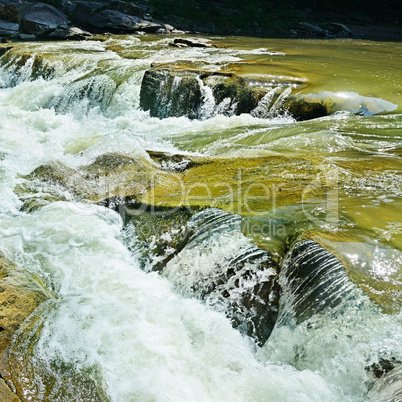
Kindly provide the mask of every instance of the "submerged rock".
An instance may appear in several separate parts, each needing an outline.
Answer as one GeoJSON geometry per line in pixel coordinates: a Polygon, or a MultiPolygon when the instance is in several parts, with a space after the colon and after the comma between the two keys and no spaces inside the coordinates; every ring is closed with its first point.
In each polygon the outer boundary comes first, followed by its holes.
{"type": "Polygon", "coordinates": [[[36,80],[36,79],[41,78],[48,80],[54,77],[55,71],[55,67],[51,62],[41,55],[22,52],[22,54],[15,46],[6,52],[1,58],[1,64],[6,71],[5,80],[8,86],[13,86],[22,81],[36,80]]]}
{"type": "Polygon", "coordinates": [[[0,399],[5,401],[20,400],[11,393],[10,388],[15,389],[15,385],[9,374],[10,370],[8,356],[8,350],[10,346],[12,338],[25,320],[45,301],[52,295],[45,287],[38,278],[31,276],[26,272],[19,271],[14,265],[9,262],[0,254],[0,352],[1,356],[0,363],[0,373],[3,379],[7,380],[8,388],[1,380],[0,387],[0,396],[8,399],[0,399]]]}
{"type": "Polygon", "coordinates": [[[358,289],[349,278],[341,261],[319,244],[313,240],[307,238],[295,241],[285,257],[280,274],[280,280],[282,292],[281,311],[281,322],[292,320],[297,324],[308,319],[314,315],[331,310],[350,299],[354,298],[358,289]]]}
{"type": "Polygon", "coordinates": [[[398,314],[402,309],[402,252],[386,243],[382,242],[375,237],[373,233],[361,229],[349,233],[345,230],[341,233],[316,233],[310,237],[317,242],[341,261],[349,278],[373,301],[381,308],[382,312],[389,314],[398,314]]]}
{"type": "Polygon", "coordinates": [[[285,102],[284,109],[288,110],[290,114],[298,120],[303,120],[326,116],[337,112],[344,111],[362,115],[369,116],[384,112],[390,112],[396,109],[397,105],[379,98],[369,97],[362,96],[353,92],[332,92],[327,91],[317,94],[301,94],[292,96],[285,102]]]}
{"type": "Polygon", "coordinates": [[[15,192],[23,202],[22,209],[28,211],[33,211],[51,202],[76,199],[111,206],[120,200],[137,200],[155,184],[169,185],[170,180],[174,178],[174,174],[157,168],[153,163],[143,157],[136,158],[121,154],[110,153],[99,156],[92,164],[84,166],[76,170],[56,162],[40,166],[28,175],[24,176],[26,181],[15,188],[15,192]]]}
{"type": "Polygon", "coordinates": [[[80,79],[65,86],[63,92],[48,103],[46,107],[54,107],[55,110],[60,113],[64,113],[77,111],[81,114],[87,112],[91,108],[98,106],[104,111],[110,103],[117,88],[116,82],[111,78],[105,74],[101,74],[87,78],[80,79]]]}
{"type": "Polygon", "coordinates": [[[61,356],[50,358],[41,358],[37,351],[39,339],[46,322],[52,319],[52,316],[63,302],[52,300],[41,305],[39,309],[27,319],[14,336],[9,352],[10,366],[10,375],[17,394],[23,401],[42,400],[50,401],[55,400],[70,400],[107,402],[111,400],[107,393],[107,387],[103,379],[101,370],[96,366],[86,366],[80,362],[80,364],[69,362],[61,356]]]}
{"type": "MultiPolygon", "coordinates": [[[[320,171],[320,159],[301,157],[273,156],[249,158],[217,158],[185,156],[154,155],[154,162],[144,156],[136,157],[113,153],[101,156],[91,165],[83,166],[77,170],[69,168],[59,163],[40,166],[25,177],[25,182],[16,187],[15,191],[24,203],[23,209],[32,210],[51,200],[86,200],[104,205],[115,205],[118,200],[130,200],[134,203],[170,208],[185,207],[215,207],[244,216],[252,216],[263,213],[273,208],[300,202],[306,189],[306,183],[311,183],[320,171]]],[[[316,197],[325,196],[325,187],[316,190],[316,197]]]]}

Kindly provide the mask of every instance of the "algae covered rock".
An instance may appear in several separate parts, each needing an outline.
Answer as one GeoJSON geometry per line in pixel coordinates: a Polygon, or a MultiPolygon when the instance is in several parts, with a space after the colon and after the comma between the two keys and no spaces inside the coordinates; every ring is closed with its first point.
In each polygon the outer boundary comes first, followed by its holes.
{"type": "Polygon", "coordinates": [[[142,194],[147,192],[156,184],[169,185],[169,178],[175,175],[160,169],[145,157],[134,157],[122,154],[109,153],[99,156],[92,164],[83,166],[78,169],[70,168],[59,162],[55,162],[45,165],[41,165],[28,175],[24,176],[25,181],[16,187],[14,191],[23,202],[22,210],[32,211],[53,201],[70,201],[75,200],[92,202],[110,206],[120,199],[135,200],[142,197],[142,194]]]}
{"type": "Polygon", "coordinates": [[[37,350],[40,337],[46,322],[52,320],[52,315],[56,313],[62,301],[50,300],[40,307],[20,328],[15,335],[9,351],[10,377],[15,388],[16,393],[23,401],[42,400],[48,401],[57,400],[75,400],[93,402],[106,402],[110,401],[107,391],[107,387],[102,377],[101,370],[96,366],[87,366],[66,361],[60,356],[43,359],[38,354],[37,350]]]}
{"type": "Polygon", "coordinates": [[[0,329],[0,353],[9,346],[12,336],[26,318],[42,303],[49,298],[49,293],[38,278],[34,278],[17,270],[15,266],[9,262],[0,254],[0,329]]]}
{"type": "Polygon", "coordinates": [[[9,389],[15,389],[15,385],[9,375],[10,368],[9,365],[8,352],[12,339],[16,332],[27,318],[44,302],[52,296],[42,283],[40,278],[34,277],[27,273],[20,271],[0,254],[0,353],[1,357],[0,362],[0,373],[3,379],[7,380],[7,384],[2,380],[0,383],[0,397],[2,401],[9,401],[20,400],[9,389]]]}

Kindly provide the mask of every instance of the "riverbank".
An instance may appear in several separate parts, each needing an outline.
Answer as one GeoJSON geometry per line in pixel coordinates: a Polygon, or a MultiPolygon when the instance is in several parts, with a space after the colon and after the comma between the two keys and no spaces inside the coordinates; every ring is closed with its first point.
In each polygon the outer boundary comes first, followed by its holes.
{"type": "Polygon", "coordinates": [[[288,1],[273,5],[269,2],[250,1],[245,4],[239,1],[227,2],[223,0],[203,2],[197,0],[187,1],[178,0],[172,1],[149,0],[125,1],[119,0],[111,1],[51,0],[43,2],[33,1],[5,0],[0,3],[0,38],[2,42],[37,40],[84,39],[96,34],[147,34],[174,34],[195,33],[219,35],[252,36],[266,38],[350,38],[389,41],[402,41],[402,30],[399,22],[402,18],[401,6],[392,0],[384,4],[378,10],[367,4],[360,8],[339,5],[335,7],[320,4],[308,5],[300,1],[288,1]]]}

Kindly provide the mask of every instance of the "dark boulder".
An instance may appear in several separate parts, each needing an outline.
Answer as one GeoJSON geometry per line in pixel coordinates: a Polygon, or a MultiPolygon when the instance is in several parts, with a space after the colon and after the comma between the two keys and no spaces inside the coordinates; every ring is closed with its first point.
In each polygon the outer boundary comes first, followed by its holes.
{"type": "MultiPolygon", "coordinates": [[[[215,114],[234,115],[239,115],[243,113],[251,113],[258,105],[260,101],[274,85],[279,90],[274,93],[272,103],[278,98],[280,92],[289,85],[298,85],[302,82],[296,80],[291,84],[285,78],[285,82],[262,76],[239,76],[233,73],[213,72],[207,70],[199,69],[196,63],[193,63],[195,68],[183,68],[179,65],[157,65],[146,71],[142,82],[140,96],[140,106],[145,110],[149,110],[151,116],[160,118],[186,116],[192,119],[197,118],[208,118],[215,114]]],[[[191,66],[191,62],[186,63],[191,66]]]]}
{"type": "Polygon", "coordinates": [[[350,38],[355,36],[351,30],[345,25],[340,23],[332,22],[325,25],[325,28],[339,38],[350,38]]]}
{"type": "Polygon", "coordinates": [[[20,2],[17,0],[4,0],[0,2],[0,17],[4,18],[4,19],[15,23],[19,23],[22,15],[30,9],[33,3],[29,2],[20,2]]]}
{"type": "Polygon", "coordinates": [[[111,10],[115,10],[123,13],[128,15],[135,16],[143,18],[148,21],[152,21],[152,17],[151,19],[147,18],[145,18],[143,8],[139,6],[134,3],[118,0],[116,1],[108,2],[107,7],[107,9],[111,10]]]}
{"type": "Polygon", "coordinates": [[[88,19],[92,16],[101,11],[107,6],[107,2],[89,1],[67,1],[62,4],[62,11],[66,13],[69,17],[73,23],[79,26],[88,27],[88,19]]]}
{"type": "Polygon", "coordinates": [[[140,106],[145,110],[149,110],[151,116],[161,118],[186,116],[190,118],[197,118],[199,115],[199,109],[202,102],[202,96],[198,74],[192,71],[171,71],[168,69],[157,69],[151,69],[146,71],[142,81],[140,97],[140,106]]]}
{"type": "Polygon", "coordinates": [[[1,19],[0,22],[0,36],[3,37],[7,37],[11,36],[19,31],[19,24],[4,20],[1,19]]]}
{"type": "Polygon", "coordinates": [[[54,7],[50,5],[42,3],[38,3],[33,5],[25,12],[21,15],[20,22],[22,32],[28,34],[33,34],[40,37],[45,36],[58,29],[67,29],[70,24],[70,22],[65,15],[54,7]]]}
{"type": "Polygon", "coordinates": [[[216,47],[216,45],[212,44],[211,45],[211,40],[202,38],[177,38],[169,45],[176,47],[198,47],[203,48],[212,47],[216,47]]]}
{"type": "Polygon", "coordinates": [[[300,22],[296,24],[296,28],[302,31],[314,36],[325,37],[331,34],[329,31],[313,24],[305,22],[300,22]]]}
{"type": "Polygon", "coordinates": [[[104,32],[106,31],[115,32],[133,32],[137,31],[154,32],[161,28],[161,25],[148,21],[136,16],[129,15],[117,10],[111,10],[107,9],[88,18],[88,25],[94,29],[104,32]]]}

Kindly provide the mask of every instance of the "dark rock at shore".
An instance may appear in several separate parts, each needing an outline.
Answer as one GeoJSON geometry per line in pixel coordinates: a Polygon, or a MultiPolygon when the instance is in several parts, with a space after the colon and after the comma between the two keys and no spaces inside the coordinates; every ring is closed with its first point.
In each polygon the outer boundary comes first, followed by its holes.
{"type": "Polygon", "coordinates": [[[8,21],[1,19],[0,22],[0,36],[3,37],[7,37],[11,36],[15,34],[19,31],[20,27],[18,23],[16,23],[8,21]]]}
{"type": "Polygon", "coordinates": [[[115,32],[134,32],[138,31],[149,32],[154,32],[161,28],[161,25],[148,21],[136,16],[129,15],[119,11],[106,9],[92,16],[88,20],[88,25],[98,31],[104,32],[109,30],[115,32]]]}
{"type": "Polygon", "coordinates": [[[160,22],[154,22],[151,16],[144,12],[144,8],[136,4],[118,0],[114,1],[77,1],[73,0],[53,1],[53,5],[31,1],[21,2],[13,0],[0,1],[0,37],[10,37],[21,40],[39,39],[65,39],[80,40],[90,36],[89,32],[72,32],[70,30],[87,29],[100,33],[134,33],[141,32],[165,34],[174,31],[174,26],[160,22]],[[71,23],[76,24],[74,28],[71,23]]]}
{"type": "Polygon", "coordinates": [[[302,31],[309,32],[307,33],[313,34],[320,37],[324,37],[329,36],[330,32],[316,25],[311,24],[311,23],[304,22],[300,22],[296,24],[296,28],[302,31]]]}
{"type": "Polygon", "coordinates": [[[51,5],[40,3],[38,3],[31,6],[28,10],[21,14],[20,18],[21,32],[29,34],[33,34],[39,37],[45,36],[58,29],[67,29],[70,24],[70,22],[64,14],[51,5]]]}

